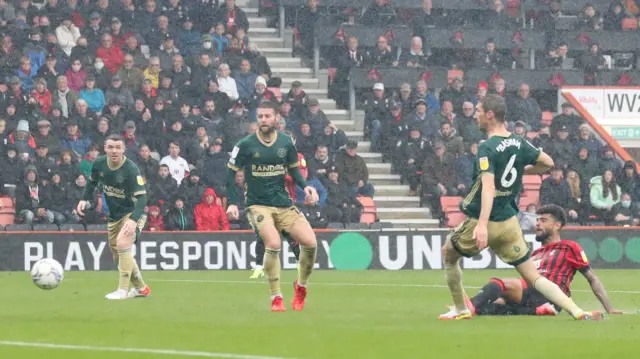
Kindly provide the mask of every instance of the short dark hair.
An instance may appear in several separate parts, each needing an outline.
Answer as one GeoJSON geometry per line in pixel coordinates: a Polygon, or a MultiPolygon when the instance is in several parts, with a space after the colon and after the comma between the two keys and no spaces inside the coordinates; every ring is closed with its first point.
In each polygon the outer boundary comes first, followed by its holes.
{"type": "Polygon", "coordinates": [[[500,122],[504,122],[505,118],[506,108],[506,102],[504,98],[498,95],[492,94],[487,94],[481,101],[482,107],[485,113],[490,111],[494,113],[496,121],[500,122]]]}
{"type": "Polygon", "coordinates": [[[552,216],[556,221],[560,222],[562,228],[566,224],[567,220],[566,214],[563,208],[557,205],[553,204],[542,206],[542,207],[538,209],[536,213],[539,215],[548,214],[552,216]]]}
{"type": "Polygon", "coordinates": [[[113,141],[118,142],[120,141],[124,143],[125,142],[124,137],[118,134],[111,134],[105,139],[105,143],[110,140],[113,141]]]}
{"type": "Polygon", "coordinates": [[[258,109],[271,109],[275,112],[273,113],[279,113],[280,109],[280,105],[278,103],[271,101],[264,101],[259,104],[258,109]]]}
{"type": "Polygon", "coordinates": [[[159,168],[163,168],[163,167],[168,169],[169,171],[169,166],[166,164],[161,164],[160,163],[159,168]]]}
{"type": "Polygon", "coordinates": [[[179,148],[181,148],[181,146],[179,142],[175,140],[173,140],[169,142],[168,147],[172,145],[172,144],[179,148]]]}

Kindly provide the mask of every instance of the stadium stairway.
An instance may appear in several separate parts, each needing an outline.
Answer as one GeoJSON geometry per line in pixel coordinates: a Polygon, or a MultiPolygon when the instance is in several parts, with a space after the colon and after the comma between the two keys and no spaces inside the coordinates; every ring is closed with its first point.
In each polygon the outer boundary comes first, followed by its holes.
{"type": "Polygon", "coordinates": [[[303,84],[303,88],[309,96],[318,100],[322,109],[330,121],[347,134],[349,138],[359,140],[358,152],[367,163],[370,174],[370,182],[375,186],[376,190],[374,201],[377,208],[377,216],[380,221],[392,223],[396,227],[410,227],[415,228],[438,227],[438,220],[431,219],[429,207],[420,208],[418,197],[408,195],[409,187],[400,183],[400,176],[391,173],[391,164],[382,162],[382,153],[370,152],[370,142],[363,141],[364,111],[358,110],[355,117],[355,121],[351,120],[348,110],[337,109],[334,101],[328,98],[327,92],[328,82],[328,74],[326,70],[321,70],[319,76],[315,77],[312,69],[304,65],[301,59],[292,56],[293,36],[292,29],[287,29],[284,37],[279,37],[277,29],[267,27],[267,18],[258,17],[258,0],[237,0],[237,4],[246,12],[250,25],[248,36],[251,42],[255,43],[266,58],[271,67],[273,75],[282,78],[281,95],[287,94],[293,81],[299,81],[303,84]]]}

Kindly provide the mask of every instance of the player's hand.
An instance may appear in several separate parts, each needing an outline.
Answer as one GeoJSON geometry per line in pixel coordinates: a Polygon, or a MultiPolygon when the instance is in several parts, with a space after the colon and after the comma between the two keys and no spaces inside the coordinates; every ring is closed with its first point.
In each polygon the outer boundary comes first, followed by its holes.
{"type": "Polygon", "coordinates": [[[478,223],[475,228],[473,232],[473,238],[476,242],[476,244],[477,248],[481,250],[485,248],[486,248],[488,241],[488,236],[487,225],[478,223]]]}
{"type": "Polygon", "coordinates": [[[309,204],[314,205],[319,202],[318,201],[318,196],[317,192],[315,188],[310,186],[308,186],[304,188],[305,195],[305,199],[309,204]]]}
{"type": "Polygon", "coordinates": [[[611,309],[606,312],[609,314],[624,314],[624,311],[616,309],[611,309]]]}
{"type": "Polygon", "coordinates": [[[82,200],[80,201],[79,201],[77,206],[76,209],[77,214],[82,217],[85,215],[84,211],[88,201],[82,200]]]}
{"type": "Polygon", "coordinates": [[[234,220],[238,220],[239,218],[239,211],[237,206],[232,204],[230,205],[229,205],[226,212],[228,219],[234,220]]]}
{"type": "Polygon", "coordinates": [[[127,219],[123,225],[122,230],[123,235],[127,237],[132,237],[135,233],[136,228],[137,228],[137,222],[131,219],[127,219]]]}

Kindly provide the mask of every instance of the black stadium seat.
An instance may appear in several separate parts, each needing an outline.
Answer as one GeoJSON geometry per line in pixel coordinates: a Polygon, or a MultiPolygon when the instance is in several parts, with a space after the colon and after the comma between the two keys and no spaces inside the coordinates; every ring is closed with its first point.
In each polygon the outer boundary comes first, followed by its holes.
{"type": "Polygon", "coordinates": [[[342,223],[336,222],[333,222],[329,223],[327,228],[332,229],[344,229],[344,225],[342,223]]]}
{"type": "Polygon", "coordinates": [[[86,228],[87,231],[107,231],[107,224],[88,224],[86,228]]]}
{"type": "Polygon", "coordinates": [[[59,231],[59,228],[57,224],[37,224],[33,226],[33,230],[36,231],[59,231]]]}
{"type": "Polygon", "coordinates": [[[27,224],[10,224],[5,227],[5,231],[31,231],[32,229],[31,225],[27,224]]]}
{"type": "Polygon", "coordinates": [[[393,228],[393,224],[388,222],[375,222],[371,224],[370,225],[370,229],[375,230],[391,228],[393,228]]]}
{"type": "Polygon", "coordinates": [[[356,223],[349,223],[346,228],[352,230],[364,230],[369,229],[369,225],[365,223],[358,222],[356,223]]]}
{"type": "Polygon", "coordinates": [[[84,225],[80,224],[64,224],[60,226],[60,231],[66,231],[64,232],[75,231],[85,231],[85,229],[84,225]]]}

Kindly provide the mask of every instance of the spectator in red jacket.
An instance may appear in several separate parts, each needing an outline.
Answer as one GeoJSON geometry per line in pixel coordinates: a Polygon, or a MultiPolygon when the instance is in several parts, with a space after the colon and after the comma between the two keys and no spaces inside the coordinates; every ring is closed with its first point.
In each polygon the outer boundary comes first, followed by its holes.
{"type": "Polygon", "coordinates": [[[124,55],[121,48],[113,46],[113,37],[109,34],[104,34],[102,38],[102,46],[98,49],[96,53],[96,57],[100,57],[103,61],[106,69],[108,69],[112,74],[116,73],[124,62],[124,55]]]}
{"type": "Polygon", "coordinates": [[[230,226],[224,208],[216,203],[217,197],[215,190],[211,188],[206,188],[202,201],[202,202],[197,205],[194,210],[194,217],[196,225],[196,230],[201,231],[210,231],[229,230],[230,226]]]}
{"type": "Polygon", "coordinates": [[[31,91],[31,96],[35,98],[41,109],[43,113],[48,115],[52,104],[52,96],[50,92],[47,88],[46,80],[42,78],[38,78],[35,82],[35,88],[31,91]]]}
{"type": "Polygon", "coordinates": [[[165,231],[164,222],[164,217],[160,214],[160,210],[159,206],[149,206],[149,214],[147,222],[149,231],[165,231]]]}

